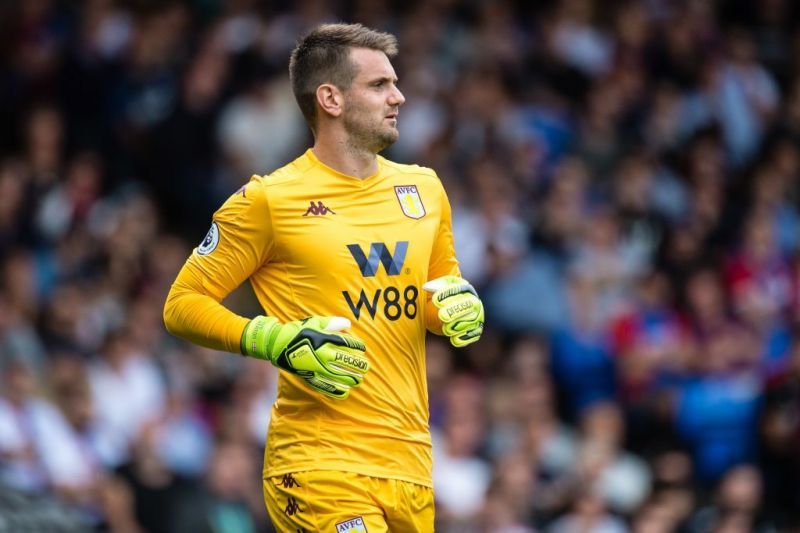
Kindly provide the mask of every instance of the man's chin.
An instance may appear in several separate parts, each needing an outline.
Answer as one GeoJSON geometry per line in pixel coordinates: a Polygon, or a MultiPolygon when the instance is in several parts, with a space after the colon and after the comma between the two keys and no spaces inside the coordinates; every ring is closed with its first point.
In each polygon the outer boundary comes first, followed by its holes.
{"type": "Polygon", "coordinates": [[[379,135],[376,135],[375,141],[375,152],[377,153],[382,151],[386,149],[395,143],[399,138],[399,132],[395,129],[389,132],[385,132],[379,135]]]}

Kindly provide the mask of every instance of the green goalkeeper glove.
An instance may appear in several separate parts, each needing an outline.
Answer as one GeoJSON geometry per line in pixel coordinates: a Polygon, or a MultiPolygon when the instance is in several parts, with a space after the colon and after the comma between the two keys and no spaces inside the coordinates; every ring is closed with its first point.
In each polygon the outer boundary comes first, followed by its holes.
{"type": "Polygon", "coordinates": [[[483,305],[475,290],[469,282],[457,276],[445,276],[426,282],[423,286],[424,290],[433,293],[432,298],[433,303],[438,310],[438,316],[443,324],[442,332],[449,337],[451,344],[456,347],[462,347],[477,341],[483,332],[484,318],[484,310],[483,305]]]}
{"type": "Polygon", "coordinates": [[[277,367],[303,378],[311,388],[331,398],[347,399],[351,388],[359,385],[369,368],[369,363],[364,356],[365,344],[360,339],[345,333],[335,333],[350,327],[350,320],[340,317],[311,317],[283,324],[273,317],[258,316],[250,321],[244,331],[241,343],[242,354],[267,360],[277,367]]]}

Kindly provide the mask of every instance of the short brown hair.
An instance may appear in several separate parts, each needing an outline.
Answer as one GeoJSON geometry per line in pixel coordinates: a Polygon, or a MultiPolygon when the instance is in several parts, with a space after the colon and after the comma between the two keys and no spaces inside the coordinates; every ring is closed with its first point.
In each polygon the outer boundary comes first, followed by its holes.
{"type": "Polygon", "coordinates": [[[292,89],[299,106],[308,123],[313,129],[315,124],[315,111],[316,91],[320,84],[330,83],[343,90],[348,89],[357,73],[355,65],[349,59],[349,48],[366,48],[381,51],[391,58],[397,54],[397,39],[393,34],[375,31],[360,24],[322,24],[313,29],[299,40],[290,57],[289,70],[292,89]]]}

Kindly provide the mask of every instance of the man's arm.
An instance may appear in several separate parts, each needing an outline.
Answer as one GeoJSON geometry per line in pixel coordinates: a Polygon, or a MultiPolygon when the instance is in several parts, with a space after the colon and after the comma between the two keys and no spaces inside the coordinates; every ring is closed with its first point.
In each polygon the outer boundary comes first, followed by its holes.
{"type": "Polygon", "coordinates": [[[268,260],[272,249],[272,228],[267,200],[262,187],[255,179],[228,199],[214,215],[212,226],[201,245],[195,249],[182,268],[171,288],[165,304],[163,315],[166,328],[172,334],[202,346],[234,353],[241,353],[241,340],[243,332],[249,321],[226,308],[220,302],[263,264],[268,260]]]}
{"type": "Polygon", "coordinates": [[[483,305],[473,287],[465,280],[461,278],[456,258],[452,228],[451,206],[442,187],[442,215],[439,229],[432,252],[428,275],[428,282],[422,286],[427,293],[425,313],[426,319],[426,326],[432,333],[448,336],[452,345],[462,347],[477,341],[483,332],[484,314],[483,305]]]}
{"type": "Polygon", "coordinates": [[[352,388],[360,385],[370,366],[364,355],[366,348],[362,341],[348,334],[339,332],[350,327],[350,322],[340,317],[308,317],[283,324],[273,317],[259,316],[251,320],[237,315],[223,306],[220,301],[270,259],[273,241],[272,224],[265,192],[256,179],[232,196],[215,214],[211,229],[184,265],[169,293],[164,307],[164,321],[168,332],[199,345],[267,360],[279,368],[300,377],[311,388],[323,395],[336,399],[347,399],[352,388]]]}
{"type": "MultiPolygon", "coordinates": [[[[430,260],[427,279],[432,280],[444,276],[461,276],[455,252],[452,228],[452,217],[450,204],[442,185],[440,198],[442,214],[439,227],[434,243],[430,260]]],[[[438,335],[442,335],[442,323],[438,316],[438,309],[432,301],[431,295],[426,292],[425,309],[426,326],[429,331],[438,335]]]]}
{"type": "Polygon", "coordinates": [[[217,350],[235,353],[241,353],[240,344],[243,332],[249,320],[236,314],[225,307],[214,298],[202,292],[202,284],[187,261],[182,269],[171,289],[164,308],[164,320],[166,328],[171,334],[196,344],[217,350]]]}

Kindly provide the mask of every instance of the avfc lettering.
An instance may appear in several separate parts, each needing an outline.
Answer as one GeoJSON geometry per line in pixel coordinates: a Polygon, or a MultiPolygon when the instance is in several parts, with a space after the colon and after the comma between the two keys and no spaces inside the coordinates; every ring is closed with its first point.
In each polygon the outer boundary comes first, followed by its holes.
{"type": "Polygon", "coordinates": [[[367,533],[366,525],[365,525],[362,517],[358,516],[353,518],[346,521],[335,524],[337,533],[367,533]]]}
{"type": "MultiPolygon", "coordinates": [[[[390,286],[383,289],[377,289],[371,297],[362,289],[355,302],[348,291],[341,291],[355,318],[359,321],[363,307],[373,320],[382,306],[383,314],[387,319],[394,321],[404,316],[411,319],[416,318],[418,290],[415,286],[411,285],[404,288],[402,292],[403,299],[401,302],[401,291],[395,286],[390,286]]],[[[384,243],[370,243],[369,256],[365,254],[360,245],[352,244],[347,246],[363,277],[375,277],[381,264],[389,276],[399,275],[402,269],[408,249],[408,241],[398,241],[395,246],[393,254],[384,243]]]]}

